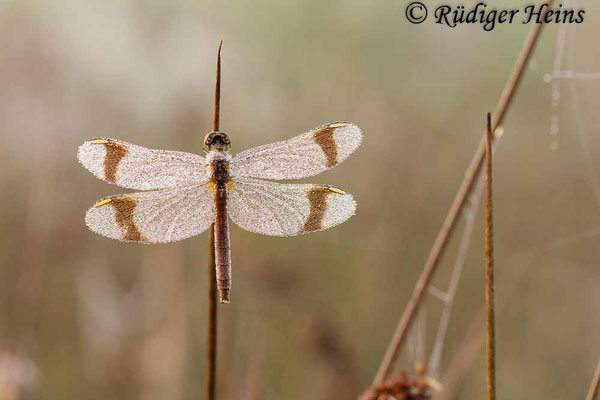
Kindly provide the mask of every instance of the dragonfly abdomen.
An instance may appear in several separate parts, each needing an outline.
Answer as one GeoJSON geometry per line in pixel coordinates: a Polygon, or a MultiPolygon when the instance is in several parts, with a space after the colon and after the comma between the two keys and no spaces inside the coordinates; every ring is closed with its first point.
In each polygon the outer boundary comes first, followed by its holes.
{"type": "Polygon", "coordinates": [[[231,286],[232,273],[231,268],[231,260],[230,241],[229,226],[227,212],[227,192],[226,185],[218,184],[215,193],[215,208],[216,212],[215,219],[215,252],[216,270],[217,284],[219,291],[221,303],[229,303],[229,297],[231,286]]]}
{"type": "Polygon", "coordinates": [[[229,163],[228,159],[220,154],[213,158],[211,165],[211,181],[214,185],[215,207],[215,256],[217,285],[219,292],[221,303],[229,303],[232,277],[229,225],[227,211],[227,196],[228,184],[230,180],[229,173],[229,163]]]}

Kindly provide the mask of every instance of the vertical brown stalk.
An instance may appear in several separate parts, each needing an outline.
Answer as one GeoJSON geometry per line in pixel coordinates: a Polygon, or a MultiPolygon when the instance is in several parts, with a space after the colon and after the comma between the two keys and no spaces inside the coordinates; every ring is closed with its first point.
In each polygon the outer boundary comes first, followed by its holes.
{"type": "Polygon", "coordinates": [[[586,397],[586,400],[595,400],[600,390],[600,360],[599,360],[590,386],[586,397]]]}
{"type": "MultiPolygon", "coordinates": [[[[406,307],[397,325],[396,329],[380,364],[372,384],[374,386],[382,383],[390,371],[405,340],[408,331],[421,304],[445,250],[448,242],[456,226],[457,220],[470,193],[483,162],[485,145],[483,140],[477,149],[451,206],[436,239],[406,307]]],[[[495,127],[502,123],[507,110],[510,105],[536,43],[543,24],[534,24],[530,31],[509,78],[504,88],[494,112],[495,127]]],[[[553,0],[545,0],[540,4],[547,4],[541,14],[540,18],[544,18],[553,0]]]]}
{"type": "Polygon", "coordinates": [[[216,71],[216,78],[215,97],[214,102],[213,125],[213,132],[219,131],[220,107],[221,69],[221,54],[223,42],[223,39],[221,39],[218,50],[217,64],[216,71]]]}
{"type": "Polygon", "coordinates": [[[491,114],[487,113],[487,127],[485,147],[485,275],[486,285],[485,289],[486,299],[486,354],[487,400],[495,400],[496,396],[495,383],[495,321],[494,298],[494,271],[493,248],[493,208],[492,185],[492,152],[491,148],[492,140],[492,123],[491,114]]]}
{"type": "MultiPolygon", "coordinates": [[[[207,373],[206,396],[206,400],[215,400],[216,386],[217,341],[217,287],[215,257],[215,243],[214,222],[209,229],[209,252],[208,275],[209,280],[208,303],[208,332],[207,373]]],[[[215,95],[214,111],[213,118],[213,131],[218,131],[219,125],[221,66],[221,53],[223,41],[222,38],[218,50],[215,95]]]]}
{"type": "Polygon", "coordinates": [[[214,223],[209,230],[209,261],[208,265],[209,279],[209,289],[208,294],[209,298],[208,305],[208,318],[209,316],[208,331],[207,373],[206,396],[207,400],[215,400],[216,384],[217,326],[217,288],[215,262],[214,231],[214,223]]]}

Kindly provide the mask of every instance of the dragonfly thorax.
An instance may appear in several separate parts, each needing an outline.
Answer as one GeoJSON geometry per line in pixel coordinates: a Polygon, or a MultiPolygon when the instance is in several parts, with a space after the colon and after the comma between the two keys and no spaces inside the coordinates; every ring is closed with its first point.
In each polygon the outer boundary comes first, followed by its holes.
{"type": "Polygon", "coordinates": [[[229,169],[231,157],[226,151],[218,150],[212,150],[208,151],[207,157],[209,172],[209,177],[210,181],[219,186],[226,184],[230,179],[229,169]]]}

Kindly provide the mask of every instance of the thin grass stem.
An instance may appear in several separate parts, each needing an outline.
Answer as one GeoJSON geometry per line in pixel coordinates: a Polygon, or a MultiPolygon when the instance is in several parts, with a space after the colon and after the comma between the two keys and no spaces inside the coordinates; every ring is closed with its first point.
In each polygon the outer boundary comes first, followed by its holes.
{"type": "Polygon", "coordinates": [[[216,391],[216,367],[217,345],[217,288],[215,262],[214,241],[214,223],[209,230],[209,252],[208,275],[209,280],[208,303],[208,337],[207,368],[207,375],[206,396],[207,400],[214,400],[216,391]]]}
{"type": "Polygon", "coordinates": [[[213,131],[219,131],[220,113],[220,105],[221,83],[221,55],[223,43],[223,39],[221,39],[218,50],[216,74],[215,98],[214,102],[213,125],[213,131]]]}
{"type": "MultiPolygon", "coordinates": [[[[216,392],[216,376],[217,354],[217,287],[215,257],[215,247],[214,222],[209,229],[209,247],[208,278],[209,282],[208,299],[208,328],[207,343],[208,351],[207,353],[206,400],[215,400],[216,392]]],[[[223,40],[221,39],[218,51],[215,93],[215,98],[213,120],[213,131],[218,131],[219,127],[221,68],[221,53],[223,40]]]]}
{"type": "Polygon", "coordinates": [[[496,396],[495,369],[495,321],[494,298],[494,269],[493,246],[493,211],[492,170],[492,142],[493,138],[491,113],[487,113],[487,125],[485,155],[485,278],[486,284],[485,288],[486,300],[486,364],[487,390],[487,400],[495,400],[496,396]]]}
{"type": "Polygon", "coordinates": [[[600,359],[599,359],[595,372],[586,397],[586,400],[592,400],[596,399],[597,396],[600,391],[600,359]]]}

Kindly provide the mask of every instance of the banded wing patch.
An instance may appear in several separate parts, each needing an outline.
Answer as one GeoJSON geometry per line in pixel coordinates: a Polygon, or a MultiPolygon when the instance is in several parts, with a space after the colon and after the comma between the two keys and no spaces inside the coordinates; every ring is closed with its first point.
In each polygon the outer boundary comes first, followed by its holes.
{"type": "Polygon", "coordinates": [[[360,145],[362,141],[362,133],[359,127],[351,123],[343,122],[337,122],[322,126],[288,140],[260,146],[241,152],[234,157],[231,164],[231,173],[233,177],[244,177],[279,180],[284,179],[298,179],[316,175],[337,165],[351,155],[360,145]]]}
{"type": "Polygon", "coordinates": [[[107,182],[116,184],[122,187],[139,190],[159,189],[205,182],[208,178],[206,157],[189,153],[175,151],[155,150],[112,139],[103,138],[87,141],[79,147],[78,154],[79,162],[97,177],[107,182]]]}
{"type": "Polygon", "coordinates": [[[93,231],[107,237],[118,240],[148,243],[162,243],[178,241],[202,233],[214,222],[215,215],[213,194],[208,188],[207,184],[133,193],[108,197],[98,202],[87,211],[85,220],[88,227],[93,231]]]}
{"type": "Polygon", "coordinates": [[[293,236],[310,232],[324,230],[344,222],[354,214],[356,209],[356,203],[351,195],[339,189],[330,186],[310,184],[282,184],[248,178],[239,178],[234,181],[233,188],[229,193],[228,210],[232,221],[245,230],[257,233],[274,236],[293,236]]]}

